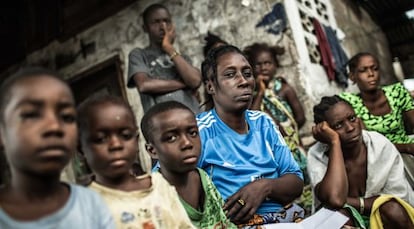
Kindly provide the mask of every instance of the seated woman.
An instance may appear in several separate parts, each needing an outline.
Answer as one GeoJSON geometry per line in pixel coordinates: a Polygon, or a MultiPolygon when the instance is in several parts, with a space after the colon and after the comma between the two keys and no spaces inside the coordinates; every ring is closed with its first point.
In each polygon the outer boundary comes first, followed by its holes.
{"type": "Polygon", "coordinates": [[[360,93],[342,93],[340,96],[351,104],[357,115],[363,122],[367,130],[376,131],[384,135],[395,145],[399,152],[414,155],[414,139],[408,136],[404,127],[406,125],[414,128],[414,104],[409,92],[404,87],[401,83],[398,83],[383,87],[379,87],[380,79],[379,71],[380,65],[378,59],[373,55],[369,53],[358,53],[350,59],[349,63],[350,79],[359,87],[360,93]],[[404,123],[404,115],[406,118],[406,123],[404,123]]]}
{"type": "Polygon", "coordinates": [[[211,50],[202,64],[202,76],[208,93],[212,98],[215,108],[197,115],[197,121],[202,144],[199,166],[207,172],[220,193],[226,201],[224,208],[227,212],[227,217],[240,226],[255,225],[280,222],[290,222],[302,219],[305,213],[298,205],[288,205],[300,195],[303,187],[302,174],[289,149],[271,118],[263,112],[247,110],[252,101],[255,84],[252,67],[239,49],[230,45],[224,45],[211,50]]]}
{"type": "Polygon", "coordinates": [[[314,120],[316,125],[312,128],[313,136],[319,141],[308,150],[308,170],[315,197],[315,207],[319,204],[335,209],[347,209],[342,211],[355,221],[347,223],[364,229],[369,226],[369,220],[371,228],[382,228],[376,226],[383,224],[384,228],[413,228],[414,208],[410,205],[414,204],[414,194],[404,175],[404,166],[401,156],[393,144],[382,135],[376,132],[363,130],[361,122],[349,103],[337,96],[323,97],[320,103],[314,107],[314,120]],[[411,219],[407,213],[412,213],[411,219]]]}

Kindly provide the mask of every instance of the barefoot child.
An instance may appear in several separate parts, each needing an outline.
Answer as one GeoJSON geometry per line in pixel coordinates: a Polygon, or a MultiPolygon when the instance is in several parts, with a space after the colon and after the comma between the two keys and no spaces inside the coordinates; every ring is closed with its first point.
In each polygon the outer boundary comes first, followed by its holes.
{"type": "Polygon", "coordinates": [[[134,114],[129,105],[120,98],[105,95],[91,97],[81,104],[78,109],[79,115],[80,145],[81,151],[85,156],[88,164],[95,175],[95,181],[91,183],[89,187],[101,194],[108,205],[116,222],[117,228],[193,228],[192,224],[181,205],[174,187],[169,184],[160,174],[133,176],[131,172],[138,152],[138,130],[134,114]]]}
{"type": "Polygon", "coordinates": [[[203,170],[196,168],[200,152],[201,146],[196,120],[192,111],[188,107],[178,102],[171,101],[154,105],[144,116],[141,123],[142,131],[147,143],[146,148],[153,159],[157,159],[160,165],[159,172],[154,173],[157,174],[161,173],[170,183],[175,186],[185,208],[194,225],[198,228],[237,228],[226,217],[222,207],[224,203],[220,195],[211,181],[203,170]]]}
{"type": "Polygon", "coordinates": [[[114,223],[109,211],[97,194],[83,187],[75,185],[63,183],[59,179],[62,171],[69,161],[71,155],[76,149],[77,138],[76,113],[74,98],[67,84],[54,73],[48,70],[39,68],[29,68],[22,71],[5,80],[0,88],[0,131],[1,139],[11,171],[11,180],[9,184],[0,190],[0,228],[114,228],[114,223]]]}

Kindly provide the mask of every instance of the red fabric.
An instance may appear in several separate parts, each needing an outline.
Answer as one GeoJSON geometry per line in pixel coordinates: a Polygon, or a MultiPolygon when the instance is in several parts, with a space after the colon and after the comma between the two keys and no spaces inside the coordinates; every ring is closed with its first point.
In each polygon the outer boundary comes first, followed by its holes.
{"type": "Polygon", "coordinates": [[[317,39],[319,44],[319,48],[321,56],[321,61],[327,73],[329,80],[335,80],[335,69],[336,69],[333,56],[331,52],[329,44],[327,38],[323,29],[321,25],[317,19],[313,18],[313,23],[317,39]]]}

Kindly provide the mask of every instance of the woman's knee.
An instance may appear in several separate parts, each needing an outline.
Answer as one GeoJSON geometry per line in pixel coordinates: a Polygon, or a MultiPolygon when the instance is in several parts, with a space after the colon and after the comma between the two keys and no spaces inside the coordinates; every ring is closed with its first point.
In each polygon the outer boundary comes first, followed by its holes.
{"type": "Polygon", "coordinates": [[[379,209],[382,221],[383,221],[384,227],[385,228],[411,228],[413,227],[413,223],[412,223],[410,218],[403,206],[399,204],[396,200],[390,200],[382,205],[379,209]]]}

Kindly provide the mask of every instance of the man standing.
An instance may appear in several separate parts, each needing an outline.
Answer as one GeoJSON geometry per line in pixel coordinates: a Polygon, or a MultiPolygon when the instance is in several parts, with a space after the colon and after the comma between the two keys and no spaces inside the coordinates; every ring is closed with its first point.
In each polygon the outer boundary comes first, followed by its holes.
{"type": "Polygon", "coordinates": [[[175,27],[172,22],[171,16],[168,10],[164,5],[158,4],[152,4],[143,11],[143,29],[149,35],[150,45],[144,49],[138,48],[133,49],[129,54],[128,83],[128,87],[136,87],[139,91],[144,111],[145,112],[154,104],[166,101],[173,100],[183,103],[190,108],[195,113],[199,112],[199,104],[194,93],[201,83],[201,75],[199,70],[192,66],[189,58],[180,54],[173,46],[174,41],[176,36],[175,31],[175,27]]]}

